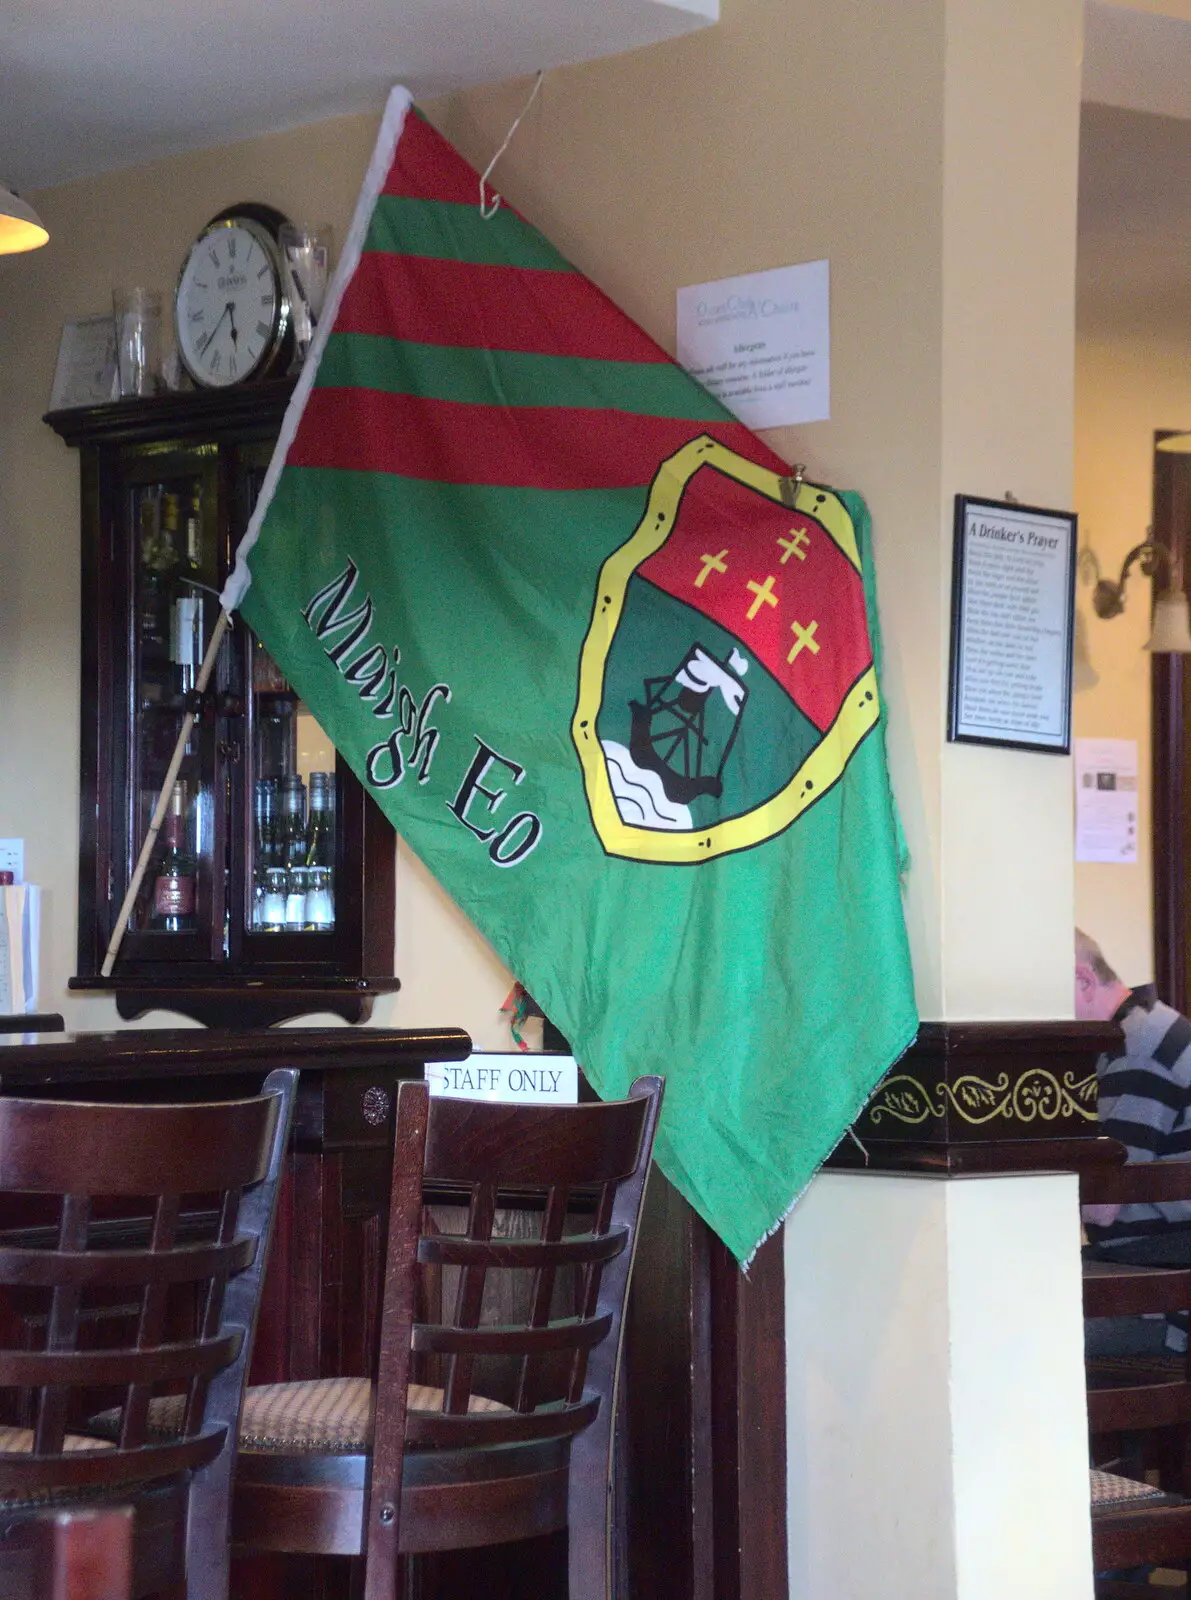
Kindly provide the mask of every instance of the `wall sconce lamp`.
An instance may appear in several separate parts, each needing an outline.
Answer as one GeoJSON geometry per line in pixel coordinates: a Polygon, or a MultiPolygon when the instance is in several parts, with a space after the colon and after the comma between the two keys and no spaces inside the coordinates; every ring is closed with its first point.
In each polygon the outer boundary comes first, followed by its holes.
{"type": "Polygon", "coordinates": [[[1092,595],[1092,608],[1101,619],[1111,619],[1125,610],[1125,586],[1131,570],[1136,563],[1143,576],[1156,579],[1159,587],[1154,600],[1151,635],[1144,648],[1154,653],[1191,653],[1191,615],[1186,594],[1180,589],[1172,587],[1173,563],[1168,547],[1147,539],[1129,551],[1123,562],[1119,578],[1115,580],[1101,576],[1098,560],[1094,552],[1086,548],[1080,559],[1082,570],[1096,580],[1092,595]]]}
{"type": "Polygon", "coordinates": [[[31,206],[0,182],[0,254],[15,253],[35,249],[45,244],[49,237],[48,232],[31,206]]]}

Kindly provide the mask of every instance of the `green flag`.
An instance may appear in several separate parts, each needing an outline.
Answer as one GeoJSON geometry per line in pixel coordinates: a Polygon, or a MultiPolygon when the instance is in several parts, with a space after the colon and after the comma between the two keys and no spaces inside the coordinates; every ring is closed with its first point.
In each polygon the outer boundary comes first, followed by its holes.
{"type": "Polygon", "coordinates": [[[868,516],[859,497],[803,482],[506,205],[482,218],[476,174],[395,90],[320,328],[224,600],[241,611],[395,826],[562,1030],[601,1096],[621,1096],[639,1073],[664,1073],[668,1088],[656,1149],[662,1169],[743,1261],[779,1222],[917,1030],[876,673],[868,516]]]}

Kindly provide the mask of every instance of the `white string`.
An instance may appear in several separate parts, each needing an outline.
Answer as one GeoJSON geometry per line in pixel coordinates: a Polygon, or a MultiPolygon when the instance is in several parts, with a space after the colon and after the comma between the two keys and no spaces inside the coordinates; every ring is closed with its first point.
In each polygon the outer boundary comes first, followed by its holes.
{"type": "Polygon", "coordinates": [[[501,196],[494,191],[491,206],[487,202],[486,183],[497,163],[508,147],[520,123],[532,104],[541,86],[544,76],[544,71],[539,69],[535,77],[534,85],[524,106],[509,128],[504,140],[492,158],[479,180],[479,209],[482,218],[486,221],[494,217],[501,204],[501,196]]]}

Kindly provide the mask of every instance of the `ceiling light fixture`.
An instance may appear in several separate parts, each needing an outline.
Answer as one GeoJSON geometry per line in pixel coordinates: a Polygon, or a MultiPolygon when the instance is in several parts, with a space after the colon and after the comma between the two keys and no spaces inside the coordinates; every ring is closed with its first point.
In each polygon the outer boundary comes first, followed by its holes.
{"type": "Polygon", "coordinates": [[[0,182],[0,254],[15,253],[35,249],[45,244],[49,237],[47,230],[31,206],[0,182]]]}

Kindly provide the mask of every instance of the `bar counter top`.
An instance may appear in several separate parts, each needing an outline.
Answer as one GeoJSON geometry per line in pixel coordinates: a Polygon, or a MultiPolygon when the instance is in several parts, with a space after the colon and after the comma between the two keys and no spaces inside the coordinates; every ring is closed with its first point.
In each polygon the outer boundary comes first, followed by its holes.
{"type": "Polygon", "coordinates": [[[285,1066],[322,1072],[355,1071],[465,1059],[473,1048],[469,1034],[458,1028],[397,1029],[346,1027],[221,1030],[201,1028],[127,1029],[104,1033],[0,1033],[0,1091],[58,1083],[221,1076],[285,1066]]]}

